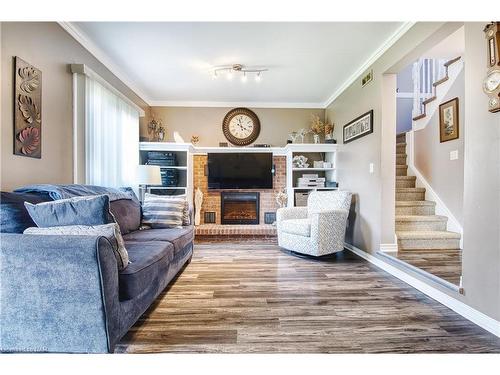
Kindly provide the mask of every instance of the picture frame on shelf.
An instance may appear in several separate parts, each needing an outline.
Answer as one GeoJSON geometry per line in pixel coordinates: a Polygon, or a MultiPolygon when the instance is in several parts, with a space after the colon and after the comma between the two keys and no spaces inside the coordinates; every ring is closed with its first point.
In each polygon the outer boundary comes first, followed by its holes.
{"type": "Polygon", "coordinates": [[[351,142],[364,136],[373,133],[373,110],[371,110],[356,118],[347,124],[343,128],[343,143],[345,144],[351,142]]]}

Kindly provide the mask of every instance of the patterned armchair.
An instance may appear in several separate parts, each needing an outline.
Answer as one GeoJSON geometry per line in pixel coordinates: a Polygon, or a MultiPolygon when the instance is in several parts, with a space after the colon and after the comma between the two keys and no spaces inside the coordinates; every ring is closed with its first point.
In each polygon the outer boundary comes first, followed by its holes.
{"type": "Polygon", "coordinates": [[[315,256],[320,256],[334,253],[343,250],[347,220],[351,203],[351,193],[344,191],[314,191],[309,194],[307,207],[280,208],[277,212],[277,222],[278,242],[279,246],[294,252],[315,256]]]}

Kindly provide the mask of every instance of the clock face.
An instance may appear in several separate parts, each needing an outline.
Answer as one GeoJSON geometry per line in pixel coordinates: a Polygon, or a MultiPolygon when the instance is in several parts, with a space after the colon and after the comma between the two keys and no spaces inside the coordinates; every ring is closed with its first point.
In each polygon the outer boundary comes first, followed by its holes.
{"type": "Polygon", "coordinates": [[[237,108],[230,111],[225,117],[223,123],[223,132],[228,141],[236,145],[242,146],[250,144],[256,140],[260,132],[260,123],[256,114],[251,110],[244,108],[237,108]]]}
{"type": "Polygon", "coordinates": [[[500,85],[500,70],[494,70],[488,74],[483,83],[483,88],[486,93],[491,93],[495,91],[500,85]]]}
{"type": "Polygon", "coordinates": [[[235,137],[239,139],[244,139],[248,137],[252,134],[254,127],[253,119],[245,114],[240,114],[233,117],[229,123],[229,130],[231,134],[235,137]]]}

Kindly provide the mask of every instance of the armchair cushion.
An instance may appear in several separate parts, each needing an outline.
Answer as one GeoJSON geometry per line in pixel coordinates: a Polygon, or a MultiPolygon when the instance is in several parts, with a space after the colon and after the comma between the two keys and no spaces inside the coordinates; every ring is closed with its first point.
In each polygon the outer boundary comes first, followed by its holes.
{"type": "Polygon", "coordinates": [[[307,218],[307,207],[282,207],[284,208],[279,208],[277,211],[277,221],[278,223],[285,220],[294,219],[300,219],[307,218]]]}
{"type": "Polygon", "coordinates": [[[307,218],[305,219],[294,219],[284,220],[281,224],[281,231],[287,233],[294,234],[307,237],[310,237],[311,233],[311,220],[307,218]]]}

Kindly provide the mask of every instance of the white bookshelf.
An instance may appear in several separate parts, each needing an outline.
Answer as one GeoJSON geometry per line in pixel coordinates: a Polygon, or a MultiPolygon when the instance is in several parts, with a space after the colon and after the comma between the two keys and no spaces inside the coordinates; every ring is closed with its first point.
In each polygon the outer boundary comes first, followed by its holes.
{"type": "Polygon", "coordinates": [[[139,156],[140,164],[145,164],[147,161],[149,151],[170,152],[174,153],[176,155],[177,165],[173,166],[160,166],[160,170],[169,170],[167,169],[177,170],[178,176],[178,182],[176,186],[148,186],[147,191],[157,194],[172,195],[186,195],[189,202],[192,204],[193,194],[193,162],[191,144],[182,144],[166,142],[140,142],[139,147],[139,156]]]}
{"type": "Polygon", "coordinates": [[[300,192],[308,193],[312,191],[321,190],[337,190],[337,187],[298,187],[298,179],[304,174],[308,174],[313,173],[325,178],[327,182],[338,182],[336,170],[336,159],[338,147],[336,144],[290,144],[285,147],[287,150],[287,169],[286,173],[287,183],[288,206],[291,207],[295,206],[295,193],[300,192]],[[303,155],[307,157],[310,165],[308,168],[298,168],[293,166],[292,158],[299,155],[303,155]],[[332,163],[332,167],[324,168],[317,168],[313,167],[315,161],[324,161],[332,163]]]}

